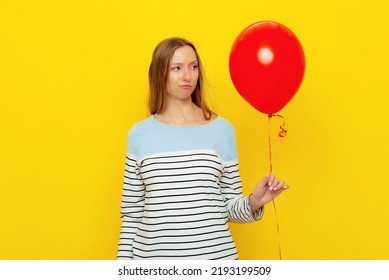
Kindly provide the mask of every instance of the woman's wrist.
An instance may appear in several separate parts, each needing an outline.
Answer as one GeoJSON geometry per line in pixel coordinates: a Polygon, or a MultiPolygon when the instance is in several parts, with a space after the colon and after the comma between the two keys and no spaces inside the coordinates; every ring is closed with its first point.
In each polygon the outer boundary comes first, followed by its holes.
{"type": "Polygon", "coordinates": [[[249,201],[252,213],[255,214],[263,205],[263,204],[260,200],[256,200],[252,192],[249,196],[249,201]]]}

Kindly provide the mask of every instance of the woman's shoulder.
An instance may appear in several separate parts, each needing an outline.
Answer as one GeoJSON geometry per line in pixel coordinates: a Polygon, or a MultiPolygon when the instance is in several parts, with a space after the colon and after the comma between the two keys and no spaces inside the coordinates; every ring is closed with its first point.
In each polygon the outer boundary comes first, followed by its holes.
{"type": "Polygon", "coordinates": [[[218,115],[213,122],[219,127],[224,130],[231,131],[229,132],[234,132],[235,130],[235,129],[231,122],[227,119],[223,117],[218,115]]]}
{"type": "Polygon", "coordinates": [[[147,133],[151,130],[153,125],[152,121],[150,117],[147,118],[142,120],[134,123],[128,132],[128,137],[134,138],[132,137],[137,137],[145,133],[147,133]]]}
{"type": "Polygon", "coordinates": [[[152,128],[153,123],[152,116],[150,116],[142,120],[138,121],[134,123],[130,130],[130,132],[136,132],[150,129],[151,126],[152,128]]]}

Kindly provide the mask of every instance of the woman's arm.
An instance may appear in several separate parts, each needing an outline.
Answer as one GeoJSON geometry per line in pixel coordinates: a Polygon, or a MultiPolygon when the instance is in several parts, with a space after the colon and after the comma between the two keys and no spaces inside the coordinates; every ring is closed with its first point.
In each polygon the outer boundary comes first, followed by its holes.
{"type": "Polygon", "coordinates": [[[140,175],[140,171],[135,156],[127,154],[125,166],[125,170],[123,191],[121,209],[121,216],[122,222],[120,236],[117,259],[133,259],[133,251],[132,244],[143,215],[145,195],[145,188],[140,175]]]}
{"type": "Polygon", "coordinates": [[[263,208],[259,207],[254,213],[252,209],[249,196],[243,196],[242,192],[242,188],[241,179],[239,173],[238,164],[237,160],[225,163],[222,176],[219,181],[221,191],[225,204],[229,220],[230,221],[238,223],[248,223],[253,222],[258,220],[262,217],[263,213],[263,208]]]}

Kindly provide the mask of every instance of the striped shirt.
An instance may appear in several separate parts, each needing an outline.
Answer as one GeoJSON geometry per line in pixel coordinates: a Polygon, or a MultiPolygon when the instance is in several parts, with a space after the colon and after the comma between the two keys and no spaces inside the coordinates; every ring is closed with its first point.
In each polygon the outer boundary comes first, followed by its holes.
{"type": "Polygon", "coordinates": [[[228,222],[247,223],[259,220],[263,213],[263,207],[253,216],[248,197],[242,195],[242,187],[239,172],[234,129],[228,121],[219,117],[205,125],[175,126],[164,124],[152,116],[133,126],[128,135],[127,152],[121,210],[122,224],[117,259],[238,259],[238,253],[228,227],[228,222]]]}

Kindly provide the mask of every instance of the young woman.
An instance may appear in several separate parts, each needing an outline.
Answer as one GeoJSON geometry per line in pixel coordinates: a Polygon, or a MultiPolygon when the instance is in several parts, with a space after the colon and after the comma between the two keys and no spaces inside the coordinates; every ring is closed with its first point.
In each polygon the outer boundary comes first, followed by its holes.
{"type": "Polygon", "coordinates": [[[234,129],[229,122],[212,112],[205,102],[203,87],[203,75],[200,58],[193,43],[181,38],[169,38],[159,43],[154,51],[149,71],[149,85],[150,89],[149,106],[151,116],[133,126],[128,135],[128,143],[121,213],[122,223],[117,259],[238,259],[238,253],[229,231],[228,222],[247,223],[259,220],[263,214],[263,206],[281,193],[287,186],[272,174],[263,177],[249,196],[243,196],[239,172],[234,129]]]}

